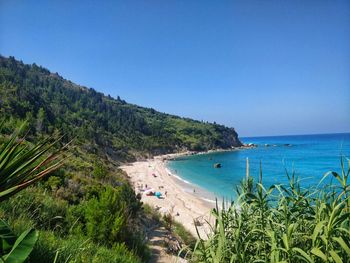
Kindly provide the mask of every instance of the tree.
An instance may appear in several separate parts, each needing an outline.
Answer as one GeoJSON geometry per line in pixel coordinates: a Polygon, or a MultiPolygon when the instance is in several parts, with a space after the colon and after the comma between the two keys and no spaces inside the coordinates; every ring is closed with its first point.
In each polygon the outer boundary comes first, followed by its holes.
{"type": "Polygon", "coordinates": [[[43,108],[40,108],[37,114],[37,117],[36,130],[38,133],[42,133],[44,126],[45,120],[45,116],[46,116],[45,112],[43,108]]]}

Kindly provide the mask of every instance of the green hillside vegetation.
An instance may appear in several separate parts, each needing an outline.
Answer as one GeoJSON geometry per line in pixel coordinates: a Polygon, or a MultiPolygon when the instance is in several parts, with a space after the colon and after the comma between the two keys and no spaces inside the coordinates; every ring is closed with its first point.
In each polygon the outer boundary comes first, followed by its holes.
{"type": "MultiPolygon", "coordinates": [[[[149,257],[149,251],[145,241],[144,226],[147,221],[147,216],[142,208],[142,204],[136,197],[123,172],[112,166],[109,167],[95,156],[84,155],[74,148],[60,154],[65,164],[61,169],[51,172],[51,176],[44,178],[34,186],[17,193],[9,199],[4,200],[1,194],[0,211],[1,222],[7,222],[17,237],[28,229],[34,229],[39,231],[38,239],[30,255],[29,262],[145,262],[149,257]]],[[[20,168],[25,163],[10,151],[5,156],[3,150],[12,136],[2,134],[0,144],[0,172],[2,176],[9,171],[13,171],[21,177],[25,176],[20,168]],[[7,164],[10,160],[11,167],[7,164]]],[[[14,139],[18,142],[17,149],[12,152],[26,156],[28,164],[33,163],[32,156],[36,155],[35,150],[38,144],[23,139],[23,135],[14,139]]],[[[59,140],[54,144],[48,144],[42,157],[37,157],[34,163],[41,163],[53,153],[62,151],[59,140]]],[[[0,243],[4,244],[3,227],[2,223],[0,234],[0,243]]],[[[49,138],[43,137],[31,140],[40,142],[45,141],[49,142],[49,138]]],[[[7,180],[1,184],[1,191],[11,181],[7,180]]],[[[0,248],[0,255],[4,256],[3,245],[0,248]]],[[[29,179],[31,173],[27,172],[29,179]]],[[[19,189],[24,189],[21,185],[19,189]]]]}
{"type": "MultiPolygon", "coordinates": [[[[0,145],[4,145],[13,132],[25,123],[24,131],[19,138],[26,136],[20,147],[31,149],[40,141],[45,139],[56,133],[64,135],[51,151],[57,150],[64,144],[73,140],[68,151],[64,153],[65,161],[64,166],[33,186],[0,203],[0,218],[6,221],[17,237],[27,229],[35,229],[39,231],[38,239],[28,261],[30,262],[147,262],[150,256],[145,230],[155,224],[162,224],[162,218],[154,218],[154,212],[144,208],[128,182],[126,174],[118,168],[120,163],[157,154],[185,150],[203,150],[236,146],[241,144],[234,129],[215,124],[210,124],[174,116],[129,104],[119,98],[115,99],[97,92],[74,84],[43,68],[35,65],[26,65],[12,58],[0,57],[0,112],[3,123],[0,134],[0,145]]],[[[178,224],[172,228],[176,236],[185,243],[193,243],[193,238],[178,224]]]]}
{"type": "MultiPolygon", "coordinates": [[[[28,125],[22,125],[24,129],[23,133],[16,132],[17,136],[8,135],[0,129],[0,173],[2,180],[0,192],[0,258],[7,254],[11,248],[3,243],[9,239],[3,234],[11,232],[13,244],[15,237],[19,237],[28,230],[35,231],[34,247],[29,256],[28,262],[75,262],[108,262],[113,263],[118,262],[132,263],[147,262],[150,258],[146,231],[155,227],[166,226],[165,222],[158,213],[148,206],[144,206],[138,199],[128,181],[125,173],[114,164],[96,155],[88,154],[72,144],[68,147],[62,144],[60,136],[56,135],[55,144],[48,136],[38,136],[27,141],[25,136],[28,125]],[[64,162],[62,168],[55,170],[45,165],[51,172],[48,177],[44,177],[33,186],[23,190],[22,184],[18,181],[20,192],[14,187],[15,195],[9,198],[4,198],[9,180],[3,176],[8,171],[12,171],[20,177],[25,178],[25,174],[30,178],[32,169],[24,174],[21,167],[25,164],[24,160],[34,168],[57,155],[61,158],[52,167],[56,168],[64,162]],[[5,156],[4,149],[8,149],[9,140],[17,144],[14,156],[10,148],[5,156]],[[44,152],[36,147],[46,141],[44,152]],[[17,154],[26,156],[23,160],[18,158],[17,154]],[[38,151],[41,155],[37,156],[38,151]]],[[[194,238],[178,223],[169,231],[183,245],[193,247],[195,242],[194,238]]],[[[39,166],[38,173],[42,175],[45,171],[39,166]]]]}
{"type": "Polygon", "coordinates": [[[29,120],[31,132],[37,134],[51,134],[54,130],[58,129],[69,138],[76,137],[75,142],[86,148],[91,153],[97,153],[114,159],[123,161],[151,155],[186,150],[206,150],[220,148],[227,149],[241,144],[234,129],[220,125],[192,120],[158,112],[153,109],[145,108],[130,104],[119,98],[115,99],[91,89],[80,86],[62,78],[57,73],[53,74],[45,68],[34,65],[27,65],[20,62],[11,57],[7,58],[0,56],[0,115],[8,119],[9,130],[17,120],[29,120]]]}

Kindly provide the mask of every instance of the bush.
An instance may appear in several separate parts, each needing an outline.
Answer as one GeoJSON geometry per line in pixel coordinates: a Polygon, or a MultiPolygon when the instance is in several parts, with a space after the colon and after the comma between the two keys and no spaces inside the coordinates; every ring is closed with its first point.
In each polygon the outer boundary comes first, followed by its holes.
{"type": "Polygon", "coordinates": [[[112,247],[121,242],[125,242],[125,244],[128,248],[132,249],[144,260],[149,257],[149,253],[148,248],[144,241],[144,236],[138,221],[138,214],[141,205],[136,198],[134,193],[129,185],[123,184],[122,186],[115,188],[108,186],[103,190],[101,190],[98,197],[94,197],[85,203],[85,211],[86,235],[96,242],[112,247]]]}
{"type": "Polygon", "coordinates": [[[36,262],[40,263],[53,262],[57,256],[55,263],[60,263],[70,262],[79,263],[93,262],[120,263],[141,263],[140,259],[135,255],[123,244],[117,244],[112,248],[105,247],[92,242],[87,238],[76,236],[68,236],[65,238],[56,237],[53,232],[43,231],[40,235],[37,243],[30,257],[30,262],[36,262]]]}
{"type": "MultiPolygon", "coordinates": [[[[8,221],[18,234],[31,227],[41,230],[38,242],[39,245],[33,253],[39,256],[35,258],[44,258],[47,260],[41,262],[51,262],[55,255],[57,249],[60,248],[60,258],[67,258],[73,249],[80,250],[79,246],[74,249],[74,242],[79,244],[89,240],[89,243],[95,242],[95,245],[100,244],[106,247],[99,252],[98,259],[109,253],[108,251],[122,243],[131,251],[143,260],[149,259],[149,249],[145,243],[141,225],[138,221],[141,203],[136,198],[131,188],[128,184],[124,184],[116,188],[108,187],[90,183],[94,193],[86,196],[86,200],[82,200],[76,205],[70,204],[66,201],[56,197],[49,191],[42,187],[31,187],[23,191],[17,195],[0,204],[0,216],[8,221]],[[64,246],[59,243],[64,241],[64,246]]],[[[92,253],[90,258],[95,258],[92,253]]]]}
{"type": "Polygon", "coordinates": [[[94,263],[98,263],[102,262],[107,263],[136,263],[141,262],[134,254],[129,251],[125,245],[125,244],[121,243],[116,245],[111,249],[102,248],[102,247],[98,249],[94,255],[93,254],[92,261],[94,263]]]}
{"type": "Polygon", "coordinates": [[[142,207],[143,207],[144,214],[152,220],[157,221],[155,222],[159,222],[161,221],[161,217],[162,217],[159,211],[157,211],[149,205],[145,203],[142,207]]]}
{"type": "Polygon", "coordinates": [[[181,224],[175,221],[174,220],[173,227],[173,232],[178,236],[179,236],[182,241],[188,246],[192,249],[194,248],[197,241],[197,239],[181,224]]]}
{"type": "Polygon", "coordinates": [[[98,198],[93,198],[87,202],[86,207],[85,213],[87,233],[88,237],[90,237],[94,240],[111,246],[119,240],[125,238],[125,233],[127,218],[126,204],[120,197],[120,191],[117,190],[111,187],[107,187],[104,191],[103,190],[98,198]]]}
{"type": "Polygon", "coordinates": [[[337,185],[333,184],[328,187],[323,184],[321,189],[309,187],[305,189],[301,186],[297,177],[288,175],[289,185],[274,185],[267,189],[262,185],[262,175],[256,184],[249,176],[237,190],[239,197],[237,203],[232,203],[230,207],[219,210],[218,207],[212,211],[216,221],[212,227],[214,231],[209,235],[208,240],[199,239],[194,255],[194,260],[201,262],[313,262],[350,262],[350,212],[350,189],[348,181],[350,173],[350,160],[349,167],[346,171],[342,163],[341,175],[335,172],[329,173],[341,184],[337,185]]]}
{"type": "Polygon", "coordinates": [[[106,177],[107,174],[108,176],[108,172],[106,168],[102,162],[95,161],[93,167],[93,173],[92,173],[94,177],[98,179],[102,179],[106,177]]]}
{"type": "Polygon", "coordinates": [[[164,226],[168,231],[172,231],[173,224],[174,220],[172,215],[169,212],[168,214],[164,214],[162,220],[163,218],[164,226]]]}
{"type": "Polygon", "coordinates": [[[54,176],[50,176],[47,181],[46,184],[50,190],[54,191],[57,190],[58,187],[61,186],[62,182],[62,179],[60,177],[54,176]]]}
{"type": "Polygon", "coordinates": [[[34,222],[34,227],[38,229],[54,229],[61,232],[66,232],[67,230],[65,222],[66,213],[68,205],[67,202],[59,199],[54,199],[49,193],[38,187],[30,187],[6,201],[2,202],[0,208],[3,212],[8,220],[12,221],[21,218],[25,218],[34,222]]]}

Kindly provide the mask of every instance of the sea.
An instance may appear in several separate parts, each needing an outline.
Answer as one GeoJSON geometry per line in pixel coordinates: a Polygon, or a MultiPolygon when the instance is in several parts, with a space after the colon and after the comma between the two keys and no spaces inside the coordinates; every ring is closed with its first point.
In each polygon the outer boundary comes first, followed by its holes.
{"type": "Polygon", "coordinates": [[[298,176],[303,187],[316,186],[328,171],[333,171],[341,173],[341,159],[345,160],[346,168],[350,157],[350,133],[340,133],[336,134],[304,135],[282,136],[254,137],[245,137],[239,139],[246,144],[252,143],[258,146],[256,148],[240,149],[224,152],[217,152],[180,157],[174,160],[168,162],[167,167],[171,173],[179,180],[186,191],[201,195],[203,199],[211,202],[216,199],[234,200],[237,197],[234,190],[246,175],[246,168],[247,158],[249,161],[249,174],[256,180],[258,180],[260,171],[262,172],[263,184],[266,187],[276,184],[282,184],[286,185],[288,181],[286,173],[292,174],[293,173],[298,176]],[[214,168],[215,163],[220,163],[222,168],[214,168]]]}

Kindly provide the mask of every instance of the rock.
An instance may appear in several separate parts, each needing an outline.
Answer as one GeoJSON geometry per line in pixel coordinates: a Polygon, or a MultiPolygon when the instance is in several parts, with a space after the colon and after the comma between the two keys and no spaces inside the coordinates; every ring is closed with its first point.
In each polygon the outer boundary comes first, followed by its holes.
{"type": "Polygon", "coordinates": [[[247,146],[250,147],[257,147],[257,145],[253,143],[248,143],[247,146]]]}
{"type": "Polygon", "coordinates": [[[215,163],[214,166],[214,168],[221,168],[222,167],[221,163],[215,163]]]}

